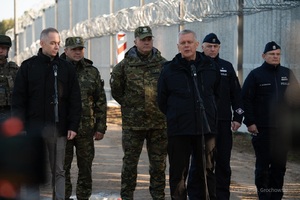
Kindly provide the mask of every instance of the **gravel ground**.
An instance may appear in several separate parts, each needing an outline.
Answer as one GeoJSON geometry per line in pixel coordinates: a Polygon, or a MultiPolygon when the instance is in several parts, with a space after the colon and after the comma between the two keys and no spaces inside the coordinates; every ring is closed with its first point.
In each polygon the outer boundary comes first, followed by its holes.
{"type": "MultiPolygon", "coordinates": [[[[119,200],[121,167],[123,154],[121,144],[121,127],[120,114],[117,107],[109,107],[108,122],[108,129],[104,139],[95,143],[96,154],[93,165],[93,194],[90,200],[119,200]]],[[[232,153],[232,157],[231,161],[232,169],[231,200],[248,199],[257,199],[255,186],[254,183],[254,157],[253,152],[246,151],[238,146],[234,146],[232,153]]],[[[150,200],[151,198],[148,189],[149,185],[148,160],[145,147],[144,146],[140,159],[138,170],[138,179],[135,194],[135,200],[150,200]]],[[[291,163],[289,162],[287,166],[287,170],[285,178],[285,184],[284,188],[285,192],[284,199],[300,199],[300,175],[299,164],[291,163]]],[[[77,178],[77,171],[76,160],[74,158],[72,170],[73,177],[72,178],[73,184],[74,186],[77,178]]],[[[168,181],[168,166],[166,171],[167,177],[167,183],[165,191],[167,200],[171,199],[170,196],[168,181]]],[[[44,199],[51,199],[51,190],[44,190],[44,199]]],[[[75,194],[75,190],[73,190],[73,198],[76,199],[75,194]]],[[[237,138],[236,137],[235,142],[241,139],[237,138]]]]}

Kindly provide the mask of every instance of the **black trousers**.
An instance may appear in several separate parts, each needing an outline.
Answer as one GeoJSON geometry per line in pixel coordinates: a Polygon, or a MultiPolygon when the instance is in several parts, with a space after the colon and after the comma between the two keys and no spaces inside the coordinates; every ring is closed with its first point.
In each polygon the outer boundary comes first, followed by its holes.
{"type": "Polygon", "coordinates": [[[186,200],[188,195],[189,200],[206,199],[206,193],[207,195],[204,172],[208,174],[206,176],[207,179],[208,191],[211,200],[216,199],[215,190],[214,160],[215,142],[215,135],[206,135],[205,138],[206,147],[205,151],[206,155],[206,158],[203,158],[202,153],[202,140],[201,135],[194,135],[190,136],[179,136],[169,137],[168,142],[169,169],[169,180],[171,195],[172,200],[186,200]],[[204,171],[203,164],[203,159],[205,159],[206,166],[204,171]],[[188,174],[189,175],[188,182],[187,179],[188,174]]]}
{"type": "Polygon", "coordinates": [[[0,123],[2,123],[10,117],[11,117],[11,113],[10,108],[9,106],[0,106],[0,123]]]}
{"type": "Polygon", "coordinates": [[[257,193],[260,200],[278,200],[282,199],[283,193],[283,189],[284,177],[286,169],[287,156],[288,150],[288,138],[285,138],[284,134],[279,129],[271,128],[266,128],[258,127],[258,132],[257,136],[253,136],[252,140],[252,144],[255,151],[256,160],[255,167],[255,184],[257,188],[257,193]]]}
{"type": "Polygon", "coordinates": [[[230,190],[231,172],[231,168],[230,163],[231,153],[233,142],[231,127],[231,121],[229,120],[219,120],[218,123],[218,134],[216,140],[216,147],[217,151],[216,156],[216,165],[215,169],[216,181],[216,187],[217,199],[220,200],[229,200],[230,198],[230,190]]]}

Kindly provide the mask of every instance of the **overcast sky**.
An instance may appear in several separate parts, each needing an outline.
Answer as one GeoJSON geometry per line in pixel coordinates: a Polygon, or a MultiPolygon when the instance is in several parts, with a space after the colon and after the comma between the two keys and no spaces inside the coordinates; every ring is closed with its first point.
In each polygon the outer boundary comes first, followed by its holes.
{"type": "MultiPolygon", "coordinates": [[[[5,0],[1,0],[1,4],[4,1],[5,3],[0,6],[0,21],[7,19],[14,18],[14,0],[5,0]]],[[[20,17],[24,12],[24,11],[28,10],[33,7],[39,5],[39,3],[43,1],[48,1],[46,0],[16,0],[17,8],[17,17],[20,17]]]]}

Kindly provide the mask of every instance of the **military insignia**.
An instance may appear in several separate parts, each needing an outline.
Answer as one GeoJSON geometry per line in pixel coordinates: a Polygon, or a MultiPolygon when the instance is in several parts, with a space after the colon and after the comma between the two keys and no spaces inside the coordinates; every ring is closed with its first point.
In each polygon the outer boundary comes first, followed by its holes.
{"type": "Polygon", "coordinates": [[[272,49],[273,47],[273,50],[276,50],[276,45],[273,45],[272,49]]]}
{"type": "Polygon", "coordinates": [[[234,111],[240,115],[244,113],[243,109],[239,108],[234,111]]]}
{"type": "Polygon", "coordinates": [[[76,43],[79,44],[81,43],[80,38],[76,38],[76,43]]]}
{"type": "Polygon", "coordinates": [[[147,33],[148,31],[148,30],[145,26],[143,29],[143,33],[147,33]]]}
{"type": "Polygon", "coordinates": [[[212,42],[215,43],[216,41],[215,37],[214,39],[213,37],[212,42]]]}

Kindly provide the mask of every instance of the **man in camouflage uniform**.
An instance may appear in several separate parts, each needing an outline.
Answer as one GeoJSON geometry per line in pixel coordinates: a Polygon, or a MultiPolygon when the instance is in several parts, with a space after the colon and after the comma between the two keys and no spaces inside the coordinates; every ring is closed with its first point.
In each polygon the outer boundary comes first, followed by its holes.
{"type": "Polygon", "coordinates": [[[4,35],[0,35],[0,123],[4,120],[9,116],[11,103],[11,98],[12,90],[14,85],[14,81],[18,68],[18,67],[15,62],[10,61],[10,62],[7,61],[8,55],[9,50],[12,45],[11,38],[8,36],[4,35]]]}
{"type": "Polygon", "coordinates": [[[167,148],[166,121],[164,116],[158,108],[156,100],[157,88],[157,82],[161,69],[162,65],[166,60],[161,55],[160,51],[153,47],[153,37],[151,28],[147,26],[143,27],[138,27],[135,31],[135,45],[126,52],[124,59],[113,68],[110,81],[111,90],[113,98],[121,105],[122,119],[122,144],[124,153],[121,180],[121,196],[122,200],[132,200],[134,191],[136,186],[137,176],[137,166],[145,138],[146,139],[147,148],[149,160],[150,186],[149,188],[152,198],[156,200],[161,200],[165,198],[165,175],[167,148]]]}
{"type": "Polygon", "coordinates": [[[95,151],[94,146],[94,140],[102,140],[106,130],[106,125],[107,103],[104,88],[104,83],[97,68],[92,65],[93,61],[84,58],[84,42],[82,37],[68,37],[65,42],[65,52],[60,56],[75,65],[81,91],[82,105],[82,114],[80,126],[77,135],[74,140],[68,140],[66,148],[65,164],[66,186],[65,199],[70,199],[72,192],[72,187],[70,175],[71,164],[73,159],[74,147],[76,148],[77,164],[79,170],[76,191],[76,196],[78,200],[87,200],[91,196],[92,190],[92,162],[94,158],[95,151]]]}

